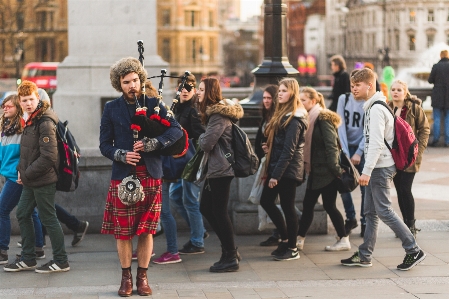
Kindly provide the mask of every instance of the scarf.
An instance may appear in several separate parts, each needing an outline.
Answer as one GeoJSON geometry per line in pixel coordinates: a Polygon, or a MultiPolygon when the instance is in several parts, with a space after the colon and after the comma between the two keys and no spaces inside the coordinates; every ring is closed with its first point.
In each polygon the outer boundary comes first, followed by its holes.
{"type": "Polygon", "coordinates": [[[324,109],[318,104],[317,104],[308,111],[308,114],[309,128],[306,132],[305,136],[304,155],[304,162],[306,173],[309,174],[311,170],[311,154],[312,138],[314,127],[315,120],[316,120],[320,112],[320,111],[324,109]]]}
{"type": "Polygon", "coordinates": [[[6,118],[2,126],[3,129],[1,133],[2,138],[4,136],[11,136],[15,134],[16,134],[17,130],[19,127],[19,122],[21,122],[23,127],[24,123],[24,122],[22,118],[18,118],[14,123],[11,123],[11,119],[6,118]]]}

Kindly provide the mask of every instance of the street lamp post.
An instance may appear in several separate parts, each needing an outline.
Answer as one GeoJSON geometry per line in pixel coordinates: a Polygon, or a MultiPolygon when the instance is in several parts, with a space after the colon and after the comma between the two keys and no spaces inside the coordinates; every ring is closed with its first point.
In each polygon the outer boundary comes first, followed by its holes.
{"type": "Polygon", "coordinates": [[[23,49],[21,49],[20,45],[17,45],[15,49],[14,56],[14,60],[16,64],[16,79],[19,79],[20,77],[20,61],[22,57],[23,49]]]}

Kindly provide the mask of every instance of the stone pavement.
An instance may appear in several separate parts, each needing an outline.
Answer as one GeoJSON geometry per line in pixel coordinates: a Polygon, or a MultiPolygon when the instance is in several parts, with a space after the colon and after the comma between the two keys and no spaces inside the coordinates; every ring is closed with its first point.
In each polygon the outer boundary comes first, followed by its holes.
{"type": "MultiPolygon", "coordinates": [[[[388,298],[449,298],[449,153],[447,148],[427,149],[421,171],[417,174],[413,188],[416,200],[417,226],[423,229],[418,235],[418,243],[427,254],[427,258],[412,270],[404,272],[396,270],[396,266],[401,263],[404,255],[399,239],[382,223],[379,230],[379,235],[374,253],[373,268],[347,267],[340,265],[340,259],[349,257],[362,241],[356,228],[349,238],[353,247],[351,251],[333,253],[324,251],[324,247],[335,242],[333,228],[329,228],[329,235],[308,235],[299,260],[278,262],[271,259],[270,253],[275,247],[261,247],[257,244],[268,236],[263,235],[237,236],[236,243],[243,258],[238,272],[218,274],[208,272],[209,266],[219,259],[221,251],[217,237],[213,232],[205,242],[206,254],[182,256],[183,263],[167,265],[158,265],[151,263],[148,273],[153,296],[148,298],[208,298],[213,299],[236,298],[388,298]]],[[[68,234],[66,241],[71,270],[65,273],[39,274],[32,272],[7,273],[0,270],[0,298],[118,298],[117,293],[120,280],[120,270],[113,237],[102,235],[87,235],[85,240],[76,248],[69,246],[72,237],[68,234]]],[[[155,252],[157,257],[165,251],[165,239],[163,235],[155,239],[155,252]]],[[[20,236],[13,236],[9,255],[20,252],[15,245],[20,236]]],[[[180,232],[178,242],[180,246],[188,241],[188,233],[180,232]]],[[[360,198],[355,196],[356,208],[360,206],[360,198]]],[[[51,256],[50,249],[45,248],[47,258],[51,256]]],[[[133,262],[133,275],[138,265],[133,262]]],[[[47,262],[48,258],[38,264],[47,262]]]]}

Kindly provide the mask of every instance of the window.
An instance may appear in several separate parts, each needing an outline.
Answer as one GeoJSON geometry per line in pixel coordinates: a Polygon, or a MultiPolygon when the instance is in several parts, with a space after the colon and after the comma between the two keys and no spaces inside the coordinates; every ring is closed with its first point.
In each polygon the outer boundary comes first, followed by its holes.
{"type": "Polygon", "coordinates": [[[210,61],[214,61],[215,57],[214,59],[214,47],[215,49],[214,45],[215,43],[214,38],[210,38],[209,43],[209,57],[210,61]]]}
{"type": "Polygon", "coordinates": [[[192,62],[195,63],[197,59],[197,54],[199,49],[197,49],[199,43],[198,43],[196,39],[192,38],[188,38],[186,41],[186,49],[187,57],[186,57],[188,62],[192,62]]]}
{"type": "Polygon", "coordinates": [[[59,57],[59,61],[63,61],[65,57],[64,44],[64,42],[63,41],[59,41],[58,46],[59,57]]]}
{"type": "Polygon", "coordinates": [[[214,16],[213,11],[209,11],[209,27],[214,27],[214,16]]]}
{"type": "Polygon", "coordinates": [[[22,12],[17,12],[16,19],[17,30],[23,30],[24,26],[24,16],[22,12]]]}
{"type": "Polygon", "coordinates": [[[165,61],[170,62],[171,58],[171,52],[170,43],[170,39],[166,38],[162,40],[162,57],[165,61]]]}
{"type": "Polygon", "coordinates": [[[416,11],[414,9],[410,9],[409,14],[409,22],[413,24],[416,23],[416,11]]]}
{"type": "Polygon", "coordinates": [[[400,49],[400,36],[399,32],[395,32],[395,48],[398,52],[400,49]]]}
{"type": "Polygon", "coordinates": [[[199,18],[199,12],[195,11],[185,11],[185,26],[189,27],[193,27],[198,26],[199,18]]]}
{"type": "Polygon", "coordinates": [[[411,51],[415,51],[416,49],[415,45],[416,41],[415,36],[414,34],[410,35],[409,36],[409,50],[411,51]]]}
{"type": "Polygon", "coordinates": [[[47,28],[47,13],[45,12],[38,12],[37,15],[37,20],[39,25],[39,29],[44,30],[48,29],[47,28]]]}
{"type": "Polygon", "coordinates": [[[430,34],[428,35],[427,36],[427,47],[429,48],[433,46],[434,44],[434,39],[435,35],[431,34],[430,34]]]}
{"type": "Polygon", "coordinates": [[[399,11],[395,11],[394,13],[395,19],[395,24],[400,24],[400,16],[399,11]]]}
{"type": "Polygon", "coordinates": [[[0,55],[1,59],[0,61],[4,62],[5,58],[5,40],[0,40],[0,55]]]}
{"type": "Polygon", "coordinates": [[[433,9],[429,9],[428,12],[428,22],[434,22],[434,11],[433,9]]]}
{"type": "Polygon", "coordinates": [[[4,16],[3,12],[0,12],[0,29],[4,29],[5,26],[4,21],[4,16]]]}
{"type": "Polygon", "coordinates": [[[36,57],[37,61],[41,61],[43,62],[50,61],[54,61],[55,59],[55,43],[54,39],[41,38],[37,38],[39,39],[36,39],[36,57]]]}
{"type": "Polygon", "coordinates": [[[165,26],[170,26],[171,21],[170,18],[170,10],[168,9],[166,9],[162,11],[162,25],[165,26]]]}

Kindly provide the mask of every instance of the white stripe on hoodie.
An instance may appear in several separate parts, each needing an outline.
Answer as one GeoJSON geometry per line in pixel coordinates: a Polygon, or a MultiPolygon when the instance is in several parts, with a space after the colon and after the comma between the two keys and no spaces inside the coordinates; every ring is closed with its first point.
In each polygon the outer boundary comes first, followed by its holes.
{"type": "Polygon", "coordinates": [[[376,101],[386,101],[385,96],[380,92],[376,92],[371,98],[367,100],[363,106],[365,113],[364,136],[365,134],[365,164],[362,173],[370,176],[374,168],[380,168],[389,167],[395,164],[390,151],[384,143],[384,138],[391,147],[394,139],[394,120],[392,114],[383,105],[377,104],[373,106],[371,105],[376,101]]]}

